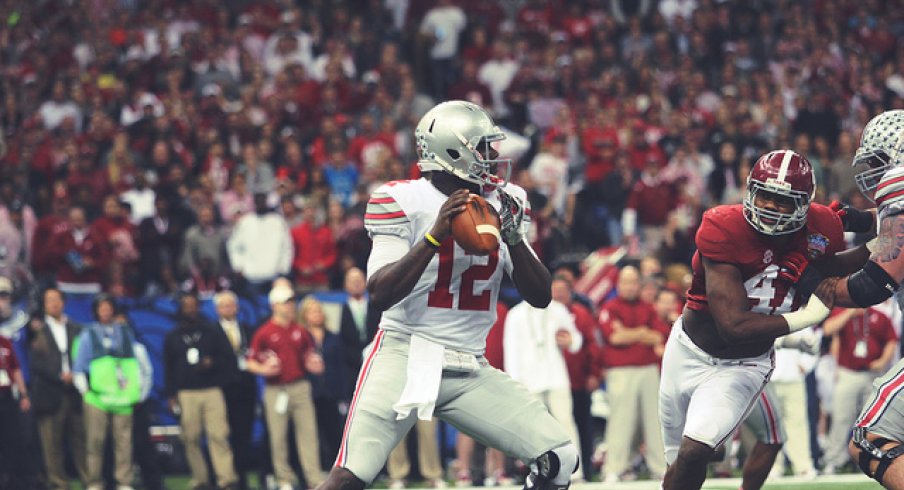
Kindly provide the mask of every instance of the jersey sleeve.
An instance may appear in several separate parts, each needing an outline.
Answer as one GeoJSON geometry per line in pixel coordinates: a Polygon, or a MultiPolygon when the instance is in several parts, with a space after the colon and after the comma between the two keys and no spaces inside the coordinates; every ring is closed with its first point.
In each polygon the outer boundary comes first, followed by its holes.
{"type": "Polygon", "coordinates": [[[732,248],[737,246],[732,244],[730,236],[723,222],[725,215],[720,212],[719,208],[713,208],[704,213],[702,221],[695,238],[696,245],[701,255],[713,261],[734,263],[736,258],[732,248]]]}
{"type": "Polygon", "coordinates": [[[810,211],[811,217],[814,221],[816,233],[808,236],[808,247],[817,251],[822,252],[819,248],[823,246],[825,247],[823,257],[830,257],[846,249],[846,243],[844,239],[844,226],[840,218],[831,208],[818,204],[812,204],[810,211]],[[827,240],[826,244],[822,246],[820,235],[827,240]]]}
{"type": "Polygon", "coordinates": [[[366,207],[364,225],[372,239],[374,235],[395,235],[406,239],[410,239],[412,225],[411,221],[401,206],[388,190],[388,186],[384,185],[377,189],[371,196],[366,207]]]}

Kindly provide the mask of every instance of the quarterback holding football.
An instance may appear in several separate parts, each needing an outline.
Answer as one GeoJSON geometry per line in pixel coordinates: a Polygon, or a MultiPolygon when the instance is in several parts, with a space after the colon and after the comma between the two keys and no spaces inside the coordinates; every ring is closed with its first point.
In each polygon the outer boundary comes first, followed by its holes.
{"type": "Polygon", "coordinates": [[[505,137],[484,109],[466,101],[448,101],[435,106],[419,121],[415,133],[422,179],[388,182],[373,193],[366,208],[365,225],[374,242],[367,269],[370,301],[384,312],[379,329],[359,374],[338,457],[323,490],[360,489],[374,480],[391,451],[417,420],[437,416],[484,444],[532,463],[525,488],[548,490],[567,488],[578,465],[578,452],[563,428],[535,398],[507,375],[491,367],[483,356],[486,337],[494,322],[503,273],[509,274],[522,297],[533,306],[545,308],[551,300],[551,277],[524,238],[529,221],[525,191],[507,181],[508,160],[500,159],[493,143],[505,137]],[[497,225],[480,201],[485,200],[498,215],[498,232],[488,229],[497,225]],[[473,220],[455,220],[469,208],[473,220]],[[487,233],[467,231],[469,221],[487,233]],[[467,239],[486,234],[489,241],[467,239]],[[453,238],[453,221],[464,221],[455,225],[458,233],[453,238]]]}

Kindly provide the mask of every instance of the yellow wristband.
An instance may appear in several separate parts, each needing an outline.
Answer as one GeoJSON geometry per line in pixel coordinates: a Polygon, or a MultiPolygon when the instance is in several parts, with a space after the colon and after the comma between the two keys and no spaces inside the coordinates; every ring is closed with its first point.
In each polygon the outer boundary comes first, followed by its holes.
{"type": "Polygon", "coordinates": [[[425,240],[431,245],[436,248],[439,248],[442,244],[437,240],[428,232],[424,235],[425,240]]]}

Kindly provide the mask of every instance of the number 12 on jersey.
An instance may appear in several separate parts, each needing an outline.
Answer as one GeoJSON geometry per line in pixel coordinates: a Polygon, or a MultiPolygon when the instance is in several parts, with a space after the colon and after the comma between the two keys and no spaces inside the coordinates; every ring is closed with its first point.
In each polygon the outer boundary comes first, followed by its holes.
{"type": "MultiPolygon", "coordinates": [[[[462,273],[458,292],[459,298],[457,310],[470,311],[489,311],[492,291],[488,288],[479,294],[474,293],[474,281],[485,281],[491,278],[498,265],[498,250],[491,253],[485,265],[474,264],[462,273]]],[[[451,288],[454,260],[456,249],[453,239],[448,238],[441,245],[439,252],[439,263],[437,279],[433,289],[429,292],[427,305],[430,307],[454,309],[454,293],[451,288]]]]}

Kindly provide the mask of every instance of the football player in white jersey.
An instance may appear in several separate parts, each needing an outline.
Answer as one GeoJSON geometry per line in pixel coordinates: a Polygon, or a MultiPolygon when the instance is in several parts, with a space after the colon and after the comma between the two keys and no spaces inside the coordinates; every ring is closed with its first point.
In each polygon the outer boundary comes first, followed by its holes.
{"type": "Polygon", "coordinates": [[[509,274],[522,297],[534,307],[546,308],[551,298],[551,276],[523,238],[528,222],[525,191],[498,174],[511,163],[501,159],[491,144],[505,137],[482,107],[462,100],[439,103],[422,118],[415,131],[420,167],[424,176],[419,180],[390,182],[375,190],[368,204],[364,223],[374,242],[368,265],[368,288],[371,303],[383,311],[380,329],[361,368],[335,466],[319,490],[360,489],[371,483],[383,466],[391,450],[419,418],[439,417],[482,443],[532,463],[525,489],[566,489],[578,464],[578,452],[563,428],[522,386],[488,364],[483,356],[486,335],[493,324],[503,271],[509,274]],[[452,240],[449,220],[464,210],[469,194],[480,194],[500,212],[502,243],[498,251],[486,256],[469,255],[452,240]]]}

